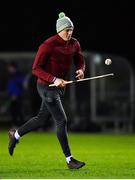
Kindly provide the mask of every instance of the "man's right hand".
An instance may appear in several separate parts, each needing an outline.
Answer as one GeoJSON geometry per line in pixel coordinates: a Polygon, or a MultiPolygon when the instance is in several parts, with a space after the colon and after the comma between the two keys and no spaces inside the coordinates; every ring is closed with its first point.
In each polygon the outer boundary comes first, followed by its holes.
{"type": "Polygon", "coordinates": [[[59,78],[55,78],[57,79],[54,81],[55,86],[58,87],[64,88],[66,86],[66,82],[68,82],[64,80],[59,78]]]}

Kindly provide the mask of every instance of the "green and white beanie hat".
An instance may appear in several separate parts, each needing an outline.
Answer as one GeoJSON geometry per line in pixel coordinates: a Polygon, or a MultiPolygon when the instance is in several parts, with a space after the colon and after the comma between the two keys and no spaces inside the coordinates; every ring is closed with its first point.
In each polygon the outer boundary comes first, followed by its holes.
{"type": "Polygon", "coordinates": [[[70,18],[66,16],[64,12],[60,12],[62,13],[59,13],[59,18],[57,20],[56,25],[56,29],[57,33],[58,33],[66,28],[74,27],[73,24],[73,23],[70,19],[70,18]]]}

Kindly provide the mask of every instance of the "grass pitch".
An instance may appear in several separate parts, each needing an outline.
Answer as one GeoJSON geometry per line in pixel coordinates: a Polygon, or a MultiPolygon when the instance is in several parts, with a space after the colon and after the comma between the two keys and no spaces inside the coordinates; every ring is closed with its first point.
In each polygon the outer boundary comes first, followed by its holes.
{"type": "Polygon", "coordinates": [[[9,178],[16,179],[22,178],[31,179],[70,179],[101,179],[99,178],[106,179],[128,179],[135,178],[135,135],[118,135],[96,134],[81,134],[69,133],[69,141],[74,157],[78,159],[86,162],[86,166],[81,169],[77,170],[69,170],[66,165],[64,156],[61,149],[55,133],[46,133],[32,132],[22,137],[20,142],[17,146],[13,157],[9,156],[7,148],[8,144],[8,139],[7,132],[3,131],[5,132],[0,132],[0,178],[5,179],[9,178]]]}

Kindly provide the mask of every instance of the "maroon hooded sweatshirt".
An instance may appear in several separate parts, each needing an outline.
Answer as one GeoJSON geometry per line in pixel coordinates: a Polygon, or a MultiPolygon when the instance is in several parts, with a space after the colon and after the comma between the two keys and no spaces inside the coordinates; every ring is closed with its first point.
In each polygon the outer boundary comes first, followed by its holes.
{"type": "Polygon", "coordinates": [[[74,63],[76,67],[77,71],[79,69],[85,70],[85,64],[83,56],[79,42],[74,38],[72,38],[68,41],[65,41],[57,34],[51,37],[46,40],[40,45],[34,61],[32,69],[32,73],[38,77],[38,81],[36,82],[43,84],[50,84],[54,82],[56,78],[61,78],[65,80],[66,80],[68,74],[70,70],[72,63],[74,63]]]}

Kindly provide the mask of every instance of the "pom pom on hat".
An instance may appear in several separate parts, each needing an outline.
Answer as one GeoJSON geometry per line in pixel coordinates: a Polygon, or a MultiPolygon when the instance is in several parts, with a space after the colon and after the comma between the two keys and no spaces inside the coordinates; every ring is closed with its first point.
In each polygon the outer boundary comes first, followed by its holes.
{"type": "Polygon", "coordinates": [[[59,13],[59,18],[61,18],[65,17],[65,13],[64,12],[60,12],[62,13],[59,13]]]}
{"type": "Polygon", "coordinates": [[[60,17],[57,19],[56,25],[56,29],[57,33],[58,33],[66,28],[73,27],[74,27],[72,22],[69,17],[66,16],[64,12],[61,12],[61,14],[60,12],[58,16],[60,17]]]}

